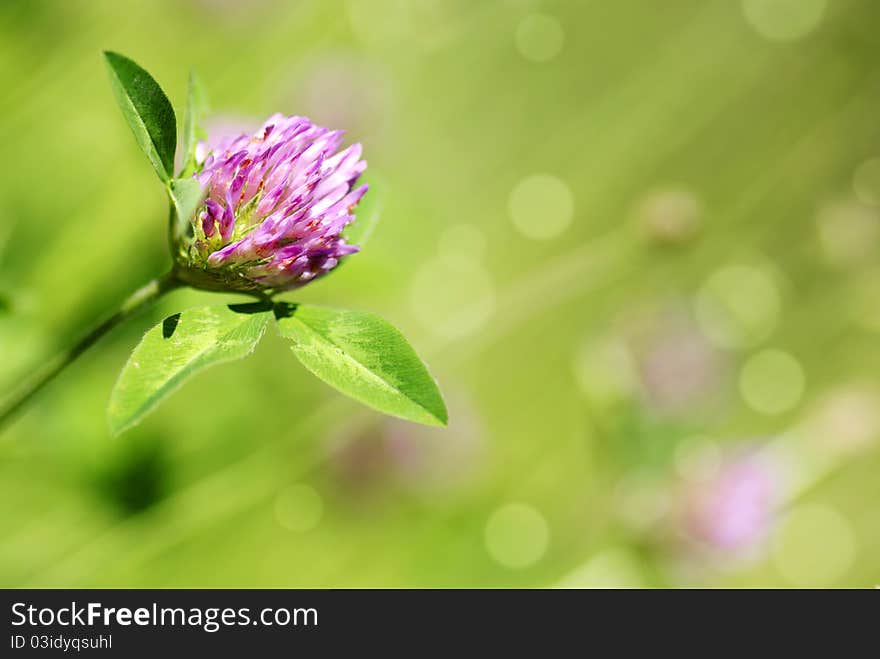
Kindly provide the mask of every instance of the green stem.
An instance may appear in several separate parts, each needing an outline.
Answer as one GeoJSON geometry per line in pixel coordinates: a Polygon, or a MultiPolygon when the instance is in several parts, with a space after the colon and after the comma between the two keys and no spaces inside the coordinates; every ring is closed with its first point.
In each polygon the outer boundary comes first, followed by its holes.
{"type": "Polygon", "coordinates": [[[136,291],[122,303],[118,310],[97,325],[70,348],[45,364],[32,379],[0,405],[0,430],[37,394],[66,367],[113,328],[146,308],[168,292],[182,285],[171,271],[165,275],[155,279],[136,291]]]}

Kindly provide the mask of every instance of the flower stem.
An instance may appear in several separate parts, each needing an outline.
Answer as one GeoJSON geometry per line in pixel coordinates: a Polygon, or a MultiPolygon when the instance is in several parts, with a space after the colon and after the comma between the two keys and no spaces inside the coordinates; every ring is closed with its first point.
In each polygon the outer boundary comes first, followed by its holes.
{"type": "Polygon", "coordinates": [[[148,307],[166,293],[182,285],[173,273],[169,272],[164,276],[156,278],[129,296],[114,313],[98,324],[67,350],[45,364],[26,384],[0,404],[0,430],[37,394],[66,367],[113,328],[148,307]]]}

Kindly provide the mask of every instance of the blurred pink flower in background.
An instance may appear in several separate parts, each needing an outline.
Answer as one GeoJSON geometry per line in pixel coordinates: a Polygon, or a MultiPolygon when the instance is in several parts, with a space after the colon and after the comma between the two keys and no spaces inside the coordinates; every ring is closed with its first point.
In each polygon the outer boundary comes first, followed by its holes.
{"type": "Polygon", "coordinates": [[[396,419],[388,419],[341,433],[330,445],[329,461],[331,472],[348,490],[360,493],[378,492],[389,487],[402,486],[407,489],[436,493],[453,490],[467,484],[478,471],[484,460],[483,432],[481,423],[469,404],[454,395],[447,398],[450,411],[450,422],[447,428],[424,427],[396,419]]]}
{"type": "Polygon", "coordinates": [[[634,332],[633,343],[641,381],[641,387],[647,403],[656,411],[665,414],[680,414],[697,415],[704,413],[720,392],[725,370],[724,358],[719,351],[709,344],[687,312],[674,308],[656,315],[652,315],[634,332]]]}
{"type": "Polygon", "coordinates": [[[689,544],[719,558],[747,558],[758,550],[767,538],[775,520],[777,507],[781,497],[781,473],[778,466],[754,453],[744,453],[734,456],[723,458],[716,468],[698,478],[692,479],[683,486],[681,508],[683,531],[689,544]]]}
{"type": "Polygon", "coordinates": [[[391,469],[392,465],[384,439],[382,424],[374,421],[368,424],[340,431],[328,443],[328,464],[331,475],[347,492],[358,494],[378,489],[387,481],[386,476],[391,469]]]}
{"type": "Polygon", "coordinates": [[[702,204],[694,193],[683,187],[668,187],[652,191],[640,200],[635,209],[636,220],[640,228],[649,240],[660,245],[682,245],[692,240],[699,233],[703,219],[703,211],[702,204]]]}

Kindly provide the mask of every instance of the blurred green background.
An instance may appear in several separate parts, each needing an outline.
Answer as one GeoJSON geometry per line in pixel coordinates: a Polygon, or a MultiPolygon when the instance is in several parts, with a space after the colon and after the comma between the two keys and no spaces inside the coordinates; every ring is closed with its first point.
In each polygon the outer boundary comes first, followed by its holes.
{"type": "Polygon", "coordinates": [[[438,431],[384,418],[339,396],[307,373],[271,331],[252,358],[197,375],[132,432],[110,439],[104,409],[118,371],[143,332],[170,312],[236,298],[182,290],[116,332],[63,374],[0,438],[0,584],[7,586],[871,586],[880,583],[880,64],[880,4],[867,0],[486,1],[458,0],[170,0],[150,2],[4,0],[0,5],[0,385],[4,393],[133,289],[167,268],[164,194],[115,106],[100,50],[122,51],[152,72],[181,112],[190,67],[206,80],[217,122],[258,122],[275,111],[307,115],[362,142],[384,215],[368,247],[338,272],[286,298],[377,311],[399,326],[431,366],[451,405],[450,428],[438,431]]]}

